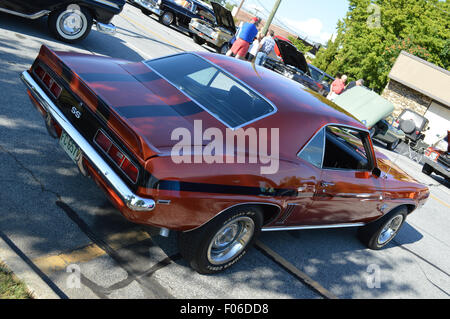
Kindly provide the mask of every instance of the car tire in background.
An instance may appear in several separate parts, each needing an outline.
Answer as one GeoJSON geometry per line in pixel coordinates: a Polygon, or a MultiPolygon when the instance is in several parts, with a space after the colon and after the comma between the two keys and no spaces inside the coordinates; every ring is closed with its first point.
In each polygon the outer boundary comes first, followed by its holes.
{"type": "Polygon", "coordinates": [[[422,171],[425,174],[429,176],[432,174],[433,170],[433,168],[429,165],[425,163],[423,166],[422,171]]]}
{"type": "Polygon", "coordinates": [[[388,150],[393,151],[395,150],[400,143],[400,141],[398,138],[397,140],[391,143],[387,143],[386,147],[387,147],[388,150]]]}
{"type": "Polygon", "coordinates": [[[206,42],[205,40],[201,38],[197,35],[194,34],[193,36],[193,40],[196,44],[201,45],[205,44],[206,42]]]}
{"type": "Polygon", "coordinates": [[[93,22],[93,17],[87,9],[77,6],[72,7],[68,6],[58,10],[51,12],[48,18],[48,25],[51,32],[58,40],[69,43],[75,43],[80,41],[87,37],[91,30],[93,22]]]}
{"type": "Polygon", "coordinates": [[[393,240],[398,233],[405,221],[408,213],[407,209],[404,205],[393,210],[381,218],[363,227],[359,228],[358,233],[358,237],[364,245],[365,244],[368,248],[375,250],[379,250],[386,246],[389,242],[393,240]]]}
{"type": "Polygon", "coordinates": [[[252,206],[238,206],[217,216],[206,224],[197,229],[178,234],[178,245],[180,253],[193,269],[202,274],[210,274],[219,272],[224,270],[236,263],[246,253],[260,233],[263,221],[263,215],[259,208],[252,206]]]}
{"type": "Polygon", "coordinates": [[[226,43],[221,46],[221,47],[217,49],[217,53],[219,53],[225,55],[229,50],[231,48],[229,43],[226,43]]]}
{"type": "Polygon", "coordinates": [[[411,120],[403,120],[405,121],[401,121],[400,125],[400,129],[406,134],[412,134],[416,128],[415,123],[411,120]]]}
{"type": "Polygon", "coordinates": [[[175,16],[173,12],[169,11],[164,11],[159,18],[159,20],[162,24],[166,26],[170,26],[174,22],[175,18],[175,16]]]}

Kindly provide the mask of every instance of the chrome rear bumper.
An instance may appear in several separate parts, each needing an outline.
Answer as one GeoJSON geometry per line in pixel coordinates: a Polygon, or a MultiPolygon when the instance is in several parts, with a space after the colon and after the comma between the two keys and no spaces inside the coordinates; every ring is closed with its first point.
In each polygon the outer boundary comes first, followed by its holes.
{"type": "Polygon", "coordinates": [[[133,193],[123,181],[86,140],[67,119],[47,95],[39,86],[31,76],[28,71],[24,71],[21,75],[21,79],[30,91],[33,96],[41,105],[72,139],[78,145],[82,152],[84,157],[92,164],[101,176],[116,193],[128,208],[134,211],[152,211],[155,207],[155,202],[153,199],[143,198],[133,193]]]}

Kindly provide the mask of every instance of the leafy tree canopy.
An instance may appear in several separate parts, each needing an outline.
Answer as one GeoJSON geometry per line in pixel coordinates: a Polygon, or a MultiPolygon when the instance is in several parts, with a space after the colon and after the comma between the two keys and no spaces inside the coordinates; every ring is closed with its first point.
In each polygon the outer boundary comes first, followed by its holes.
{"type": "Polygon", "coordinates": [[[381,93],[388,81],[388,75],[400,52],[404,50],[448,70],[450,66],[450,0],[441,1],[433,0],[349,0],[349,8],[346,17],[338,22],[335,40],[329,40],[326,46],[320,49],[314,61],[315,65],[330,74],[345,73],[352,79],[364,78],[369,87],[381,93]]]}

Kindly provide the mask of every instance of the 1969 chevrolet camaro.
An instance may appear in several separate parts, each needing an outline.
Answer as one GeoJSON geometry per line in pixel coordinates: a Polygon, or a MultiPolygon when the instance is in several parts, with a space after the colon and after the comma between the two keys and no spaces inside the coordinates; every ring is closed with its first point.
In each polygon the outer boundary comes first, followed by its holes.
{"type": "Polygon", "coordinates": [[[364,125],[315,92],[299,87],[297,83],[273,72],[235,59],[210,53],[184,53],[136,63],[105,57],[53,51],[44,46],[30,69],[21,73],[31,101],[44,118],[48,130],[78,166],[81,173],[92,178],[122,214],[132,222],[161,228],[161,235],[173,230],[178,232],[180,253],[197,272],[214,273],[231,266],[242,257],[261,231],[268,231],[347,227],[358,227],[359,238],[371,249],[381,249],[394,238],[410,213],[424,204],[429,195],[429,189],[415,181],[384,156],[375,152],[368,132],[364,125]]]}

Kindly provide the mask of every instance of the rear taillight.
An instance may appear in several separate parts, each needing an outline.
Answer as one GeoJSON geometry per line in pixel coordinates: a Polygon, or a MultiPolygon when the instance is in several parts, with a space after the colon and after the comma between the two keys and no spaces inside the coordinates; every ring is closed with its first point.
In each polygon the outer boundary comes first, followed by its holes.
{"type": "Polygon", "coordinates": [[[418,131],[416,131],[415,134],[418,135],[421,133],[418,131]]]}
{"type": "Polygon", "coordinates": [[[44,84],[50,91],[53,94],[55,98],[59,97],[62,91],[62,89],[51,76],[49,73],[45,72],[43,68],[39,65],[34,69],[34,73],[41,79],[44,84]]]}
{"type": "Polygon", "coordinates": [[[100,130],[98,130],[96,135],[94,139],[95,142],[109,157],[133,183],[136,183],[138,179],[138,168],[126,157],[121,149],[115,145],[107,135],[100,130]]]}

